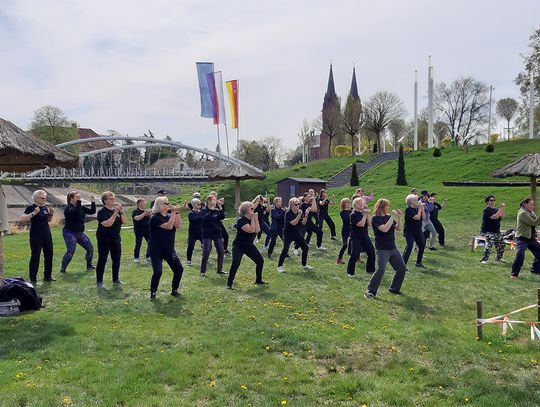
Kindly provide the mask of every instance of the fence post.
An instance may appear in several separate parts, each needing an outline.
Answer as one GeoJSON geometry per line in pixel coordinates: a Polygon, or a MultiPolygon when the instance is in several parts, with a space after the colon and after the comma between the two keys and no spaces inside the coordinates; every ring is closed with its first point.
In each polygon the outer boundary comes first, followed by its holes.
{"type": "MultiPolygon", "coordinates": [[[[482,322],[480,321],[482,318],[482,302],[483,301],[479,300],[476,303],[476,311],[477,316],[476,325],[476,335],[478,340],[482,340],[482,322]]],[[[539,288],[539,292],[540,294],[540,290],[539,288]]]]}

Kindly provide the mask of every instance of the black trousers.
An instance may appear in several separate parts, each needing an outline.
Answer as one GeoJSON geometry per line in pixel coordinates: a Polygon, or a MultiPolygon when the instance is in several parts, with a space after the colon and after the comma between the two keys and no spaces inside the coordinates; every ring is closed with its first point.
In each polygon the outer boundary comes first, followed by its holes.
{"type": "Polygon", "coordinates": [[[173,250],[172,252],[164,254],[158,253],[151,253],[151,261],[152,265],[153,273],[151,280],[150,291],[153,292],[157,292],[161,276],[162,276],[162,269],[163,259],[168,264],[171,269],[173,273],[172,286],[173,291],[179,288],[183,272],[183,267],[177,253],[173,250]]]}
{"type": "Polygon", "coordinates": [[[233,243],[232,252],[232,262],[231,267],[229,273],[227,284],[232,286],[235,277],[238,269],[241,263],[241,258],[245,255],[251,259],[255,263],[256,267],[256,278],[255,283],[262,283],[262,274],[264,263],[263,257],[259,251],[254,244],[248,245],[240,245],[236,243],[233,243]]]}
{"type": "Polygon", "coordinates": [[[331,237],[335,237],[336,235],[336,229],[335,224],[332,219],[327,212],[322,212],[322,211],[319,213],[318,226],[322,231],[323,225],[323,223],[326,222],[329,228],[331,233],[331,237]]]}
{"type": "Polygon", "coordinates": [[[119,276],[121,255],[121,242],[119,241],[116,242],[109,239],[97,238],[98,250],[98,261],[96,267],[96,279],[97,283],[102,283],[107,259],[110,253],[112,264],[112,281],[114,282],[119,280],[119,276]]]}
{"type": "Polygon", "coordinates": [[[409,233],[405,234],[406,243],[406,247],[403,253],[403,259],[406,265],[413,249],[415,242],[418,248],[417,258],[416,262],[417,264],[422,262],[425,245],[425,238],[422,232],[411,234],[409,233]]]}
{"type": "Polygon", "coordinates": [[[342,259],[346,249],[347,250],[348,247],[349,249],[348,253],[350,254],[349,235],[348,233],[343,233],[342,231],[341,235],[342,241],[342,246],[338,255],[338,259],[342,259]]]}
{"type": "Polygon", "coordinates": [[[150,257],[150,253],[148,245],[149,237],[149,230],[144,230],[140,231],[139,230],[135,231],[135,238],[134,259],[139,259],[141,246],[142,246],[142,243],[143,237],[147,244],[147,248],[145,257],[148,258],[150,257]]]}
{"type": "MultiPolygon", "coordinates": [[[[318,227],[315,223],[309,222],[307,222],[305,226],[305,231],[307,234],[305,241],[309,244],[311,237],[313,233],[316,235],[317,239],[317,247],[319,247],[322,245],[323,233],[322,229],[318,227]]],[[[295,249],[299,249],[297,245],[295,245],[295,249]]]]}
{"type": "Polygon", "coordinates": [[[437,219],[431,219],[432,222],[438,235],[438,240],[440,245],[444,245],[445,243],[445,230],[441,222],[437,219]]]}
{"type": "Polygon", "coordinates": [[[355,268],[360,252],[364,251],[367,255],[366,270],[367,273],[375,273],[375,266],[376,256],[374,247],[369,236],[364,236],[360,238],[350,238],[351,248],[351,253],[347,268],[347,273],[351,275],[355,275],[355,268]]]}
{"type": "Polygon", "coordinates": [[[290,245],[294,242],[296,247],[301,248],[302,252],[302,258],[301,263],[304,267],[307,263],[307,257],[309,248],[304,238],[300,233],[298,236],[291,237],[291,236],[284,235],[284,243],[282,251],[280,255],[278,263],[278,267],[282,266],[287,255],[289,250],[290,245]]]}
{"type": "Polygon", "coordinates": [[[43,233],[34,233],[30,232],[30,242],[31,254],[29,264],[29,275],[30,281],[37,281],[37,276],[39,268],[41,250],[43,250],[44,262],[44,279],[49,281],[52,277],[53,247],[52,235],[49,229],[43,233]]]}
{"type": "Polygon", "coordinates": [[[268,247],[268,255],[270,255],[272,254],[276,244],[277,238],[278,236],[283,242],[283,230],[279,230],[277,231],[271,231],[270,234],[270,241],[268,247]]]}
{"type": "Polygon", "coordinates": [[[188,237],[186,257],[187,261],[191,261],[195,245],[197,241],[200,241],[202,246],[202,235],[196,236],[189,234],[188,237]]]}
{"type": "Polygon", "coordinates": [[[223,240],[224,250],[228,250],[229,235],[223,223],[221,223],[221,233],[223,240]]]}

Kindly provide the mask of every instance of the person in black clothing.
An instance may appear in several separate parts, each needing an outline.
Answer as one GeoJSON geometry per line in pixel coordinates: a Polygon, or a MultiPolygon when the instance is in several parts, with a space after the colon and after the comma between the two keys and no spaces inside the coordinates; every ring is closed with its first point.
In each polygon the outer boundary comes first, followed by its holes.
{"type": "Polygon", "coordinates": [[[495,205],[496,198],[492,195],[488,195],[485,199],[486,206],[483,211],[481,230],[481,234],[486,238],[486,242],[482,257],[480,261],[483,264],[487,264],[493,246],[495,245],[497,254],[496,261],[503,261],[503,257],[505,248],[505,244],[500,229],[500,222],[505,216],[505,204],[501,203],[498,209],[495,205]]]}
{"type": "Polygon", "coordinates": [[[188,233],[188,240],[186,258],[186,264],[191,267],[192,261],[192,256],[196,241],[200,241],[202,246],[202,215],[201,208],[202,202],[197,198],[193,198],[190,204],[192,209],[188,215],[189,224],[188,233]]]}
{"type": "Polygon", "coordinates": [[[206,276],[207,265],[213,243],[217,252],[217,274],[227,274],[223,269],[224,247],[222,235],[222,221],[225,217],[223,209],[221,205],[221,201],[218,201],[215,195],[209,195],[206,200],[206,206],[201,210],[202,224],[202,234],[203,250],[201,264],[201,278],[206,276]]]}
{"type": "Polygon", "coordinates": [[[258,195],[253,201],[254,209],[257,216],[260,229],[257,235],[257,239],[260,239],[262,232],[264,232],[266,236],[264,246],[267,250],[271,237],[270,232],[270,228],[269,224],[267,220],[267,214],[270,213],[270,208],[268,204],[268,200],[264,197],[262,195],[258,195]]]}
{"type": "Polygon", "coordinates": [[[147,248],[145,257],[149,262],[150,258],[150,253],[148,245],[149,237],[149,223],[151,212],[150,210],[145,208],[146,207],[146,203],[145,199],[141,198],[137,200],[137,207],[132,213],[133,224],[135,236],[134,261],[135,263],[139,263],[139,256],[143,238],[147,241],[147,248]]]}
{"type": "Polygon", "coordinates": [[[95,197],[91,194],[91,207],[89,208],[82,206],[81,199],[81,195],[76,191],[72,191],[67,194],[67,205],[64,211],[65,224],[62,230],[63,237],[66,245],[66,252],[62,258],[61,267],[61,273],[65,273],[70,262],[76,250],[77,244],[83,247],[86,252],[86,259],[87,271],[91,271],[95,269],[92,264],[94,248],[90,239],[84,231],[85,227],[85,219],[86,215],[95,214],[96,210],[95,197]]]}
{"type": "Polygon", "coordinates": [[[165,260],[173,272],[172,287],[171,296],[180,296],[179,289],[183,271],[183,267],[174,247],[176,230],[181,227],[180,209],[176,207],[171,207],[167,197],[163,196],[156,199],[152,208],[152,216],[150,220],[150,239],[149,243],[153,274],[151,279],[150,292],[150,300],[155,300],[162,272],[162,268],[163,260],[165,260]]]}
{"type": "Polygon", "coordinates": [[[53,248],[53,243],[49,223],[52,219],[54,213],[54,209],[46,205],[47,193],[42,190],[36,190],[32,195],[34,203],[26,207],[24,213],[21,217],[21,222],[30,222],[29,238],[30,242],[31,254],[29,264],[29,276],[30,280],[33,284],[37,284],[37,275],[39,267],[41,251],[43,250],[44,260],[44,282],[50,282],[55,281],[52,276],[53,248]]]}
{"type": "Polygon", "coordinates": [[[343,257],[345,250],[349,247],[350,227],[351,201],[347,198],[343,198],[340,202],[340,207],[341,209],[340,213],[340,217],[342,220],[341,239],[342,237],[342,246],[338,255],[337,264],[344,264],[343,257]]]}
{"type": "Polygon", "coordinates": [[[329,205],[335,205],[335,199],[331,201],[328,198],[328,194],[325,189],[321,189],[319,193],[319,199],[318,197],[319,205],[319,212],[318,227],[322,230],[324,221],[326,222],[330,230],[331,234],[331,239],[336,241],[336,229],[335,224],[332,219],[329,215],[328,211],[329,209],[329,205]]]}
{"type": "Polygon", "coordinates": [[[274,201],[274,206],[271,211],[271,215],[272,221],[270,227],[270,242],[268,248],[268,257],[271,259],[278,235],[283,242],[283,236],[284,222],[285,212],[282,207],[282,197],[275,197],[273,203],[274,201]]]}
{"type": "MultiPolygon", "coordinates": [[[[300,209],[304,214],[309,207],[307,223],[305,223],[304,230],[307,235],[305,240],[308,245],[313,232],[316,235],[317,239],[316,245],[318,250],[326,250],[326,248],[322,245],[323,233],[322,229],[317,226],[318,218],[318,211],[316,199],[316,196],[309,193],[304,197],[303,203],[300,204],[300,209]]],[[[299,246],[296,242],[295,247],[296,251],[299,246]]]]}
{"type": "Polygon", "coordinates": [[[364,204],[364,200],[360,197],[358,197],[353,200],[353,210],[350,215],[350,231],[351,253],[347,268],[347,277],[354,277],[355,273],[355,266],[361,251],[365,252],[367,256],[366,269],[366,273],[373,273],[375,270],[375,250],[369,236],[368,231],[371,226],[370,209],[364,204]]]}
{"type": "Polygon", "coordinates": [[[417,195],[409,194],[406,198],[407,207],[405,213],[404,234],[406,241],[406,247],[402,256],[406,265],[407,263],[415,242],[418,248],[417,257],[415,267],[424,268],[422,262],[425,245],[425,239],[422,230],[422,221],[425,217],[425,206],[423,203],[419,203],[417,195]]]}
{"type": "Polygon", "coordinates": [[[101,199],[104,206],[99,210],[97,215],[98,225],[96,235],[98,246],[98,260],[96,268],[96,282],[98,288],[104,288],[103,279],[107,259],[110,252],[112,263],[112,278],[113,284],[123,284],[120,279],[121,241],[120,233],[122,224],[127,224],[127,220],[122,205],[115,202],[115,194],[109,191],[105,191],[102,195],[101,199]]]}
{"type": "MultiPolygon", "coordinates": [[[[221,236],[223,240],[223,252],[226,254],[230,254],[230,251],[228,249],[229,235],[222,221],[220,223],[221,232],[221,236]]],[[[218,195],[216,191],[211,191],[209,195],[213,195],[216,199],[217,203],[217,205],[219,205],[223,211],[223,215],[224,215],[223,219],[225,218],[225,214],[224,210],[225,210],[224,198],[218,198],[218,195]]]]}
{"type": "Polygon", "coordinates": [[[385,199],[379,199],[374,206],[374,215],[372,218],[372,225],[375,237],[375,245],[377,252],[378,265],[377,270],[373,275],[363,297],[370,299],[374,299],[377,293],[379,286],[384,275],[387,264],[390,263],[395,272],[392,282],[388,291],[394,294],[401,294],[401,288],[406,272],[406,266],[400,253],[396,247],[394,230],[400,231],[402,227],[402,213],[399,209],[393,210],[390,215],[390,202],[385,199]]]}
{"type": "MultiPolygon", "coordinates": [[[[442,210],[448,200],[445,198],[440,205],[436,200],[436,193],[432,192],[429,199],[433,201],[433,207],[430,213],[430,218],[433,225],[434,226],[438,236],[438,241],[440,246],[443,247],[445,246],[445,230],[443,226],[438,217],[439,211],[442,210]]],[[[424,234],[425,236],[425,241],[429,238],[430,234],[429,230],[425,230],[424,234]]]]}
{"type": "Polygon", "coordinates": [[[236,224],[237,235],[233,242],[232,257],[232,262],[227,283],[227,288],[232,290],[234,279],[244,254],[250,258],[256,265],[256,277],[255,284],[258,285],[268,284],[262,280],[262,274],[264,263],[263,257],[254,244],[255,237],[260,230],[258,216],[254,212],[255,205],[251,202],[247,201],[241,204],[239,208],[239,217],[236,224]]]}
{"type": "Polygon", "coordinates": [[[285,214],[284,223],[284,243],[282,251],[279,258],[277,271],[281,273],[284,272],[283,264],[288,252],[290,246],[293,242],[301,248],[302,252],[302,257],[301,264],[305,270],[312,270],[313,268],[307,264],[308,246],[304,239],[303,235],[301,231],[302,226],[306,224],[310,209],[309,205],[303,213],[299,208],[300,206],[300,199],[294,197],[289,200],[289,207],[285,214]]]}

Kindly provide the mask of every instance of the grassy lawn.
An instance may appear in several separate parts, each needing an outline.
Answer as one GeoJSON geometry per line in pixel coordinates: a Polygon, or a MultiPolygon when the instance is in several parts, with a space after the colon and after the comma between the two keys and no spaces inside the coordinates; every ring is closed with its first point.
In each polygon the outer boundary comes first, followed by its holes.
{"type": "MultiPolygon", "coordinates": [[[[356,279],[345,278],[345,267],[335,263],[340,244],[325,238],[326,253],[310,249],[309,263],[316,268],[311,272],[302,271],[299,257],[285,261],[285,274],[276,273],[277,259],[265,260],[264,279],[271,284],[267,287],[254,286],[254,266],[245,257],[232,291],[224,289],[226,277],[216,275],[214,255],[206,279],[199,278],[200,249],[194,253],[196,266],[185,268],[180,299],[169,296],[172,273],[165,267],[157,302],[148,301],[151,267],[132,264],[133,231],[123,230],[122,278],[127,284],[115,290],[110,283],[110,267],[106,272],[106,290],[96,291],[94,274],[83,271],[83,250],[79,248],[65,276],[57,272],[64,247],[59,228],[54,229],[56,283],[37,286],[47,308],[0,321],[0,405],[11,406],[250,406],[317,406],[321,405],[366,406],[536,406],[540,404],[540,355],[538,341],[531,342],[527,327],[517,326],[504,338],[496,325],[484,327],[484,341],[475,341],[475,300],[483,299],[485,316],[492,316],[535,303],[539,278],[528,272],[532,257],[528,254],[519,280],[509,280],[513,252],[506,251],[506,264],[495,264],[493,255],[488,266],[479,265],[480,251],[471,254],[468,244],[471,235],[478,233],[484,196],[492,191],[508,207],[502,229],[514,227],[518,201],[529,193],[527,188],[472,188],[442,187],[441,180],[486,179],[489,171],[515,159],[515,148],[537,148],[538,144],[513,144],[504,155],[502,142],[491,156],[474,146],[468,154],[443,149],[443,157],[435,159],[428,153],[413,153],[405,159],[409,185],[438,191],[439,198],[449,197],[448,205],[439,215],[447,230],[449,247],[425,254],[425,270],[410,269],[403,286],[404,296],[397,297],[385,292],[391,277],[386,275],[376,300],[370,302],[361,297],[370,277],[363,272],[365,262],[358,263],[356,279]]],[[[402,207],[409,187],[395,187],[395,163],[381,165],[361,179],[362,185],[391,200],[393,206],[402,207]]],[[[6,275],[26,277],[29,252],[27,234],[5,236],[6,275]]],[[[184,229],[178,234],[177,245],[181,258],[185,259],[186,237],[184,229]]],[[[350,196],[354,188],[344,187],[333,191],[337,197],[350,196]]],[[[523,319],[534,320],[535,311],[518,316],[523,319]]],[[[398,246],[403,249],[405,240],[399,235],[398,246]]],[[[340,228],[335,207],[332,214],[340,228]]],[[[225,269],[231,264],[227,256],[225,269]]]]}

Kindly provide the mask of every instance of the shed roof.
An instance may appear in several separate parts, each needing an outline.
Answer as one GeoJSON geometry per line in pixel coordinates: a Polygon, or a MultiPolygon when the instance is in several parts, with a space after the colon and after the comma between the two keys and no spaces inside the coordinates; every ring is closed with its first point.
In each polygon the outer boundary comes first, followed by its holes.
{"type": "Polygon", "coordinates": [[[317,178],[304,178],[290,177],[286,177],[276,182],[278,183],[287,180],[291,180],[302,183],[325,183],[326,185],[327,181],[326,180],[322,180],[317,178]]]}

